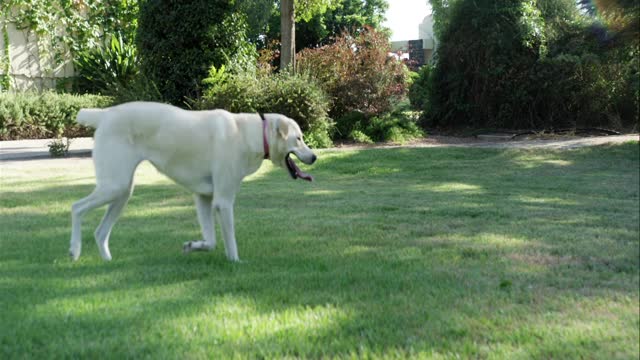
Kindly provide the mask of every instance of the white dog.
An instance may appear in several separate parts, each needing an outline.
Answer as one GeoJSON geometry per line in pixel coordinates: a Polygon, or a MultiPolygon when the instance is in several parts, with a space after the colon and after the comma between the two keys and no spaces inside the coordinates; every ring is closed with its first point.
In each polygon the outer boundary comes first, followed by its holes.
{"type": "Polygon", "coordinates": [[[213,250],[216,244],[213,216],[217,216],[221,225],[227,258],[234,262],[239,260],[235,236],[233,210],[235,196],[243,178],[257,170],[264,159],[269,159],[278,166],[288,169],[292,177],[311,181],[312,177],[300,170],[290,157],[291,152],[306,164],[315,163],[316,156],[303,141],[301,129],[294,120],[279,114],[233,114],[223,110],[201,111],[189,111],[165,104],[145,102],[133,102],[105,109],[81,109],[77,118],[78,123],[96,128],[93,155],[96,177],[96,187],[90,195],[74,203],[72,207],[72,229],[70,249],[70,255],[75,261],[81,254],[81,222],[85,212],[109,204],[105,216],[95,232],[95,237],[102,259],[111,260],[108,244],[110,231],[126,204],[133,190],[133,177],[135,169],[141,161],[148,160],[161,172],[194,193],[198,219],[202,230],[203,240],[186,242],[182,247],[185,253],[197,250],[213,250]]]}

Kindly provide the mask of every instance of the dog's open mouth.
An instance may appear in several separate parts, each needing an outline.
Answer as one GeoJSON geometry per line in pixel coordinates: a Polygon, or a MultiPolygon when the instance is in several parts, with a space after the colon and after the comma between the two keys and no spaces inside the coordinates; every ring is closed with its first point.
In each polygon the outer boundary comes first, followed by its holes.
{"type": "Polygon", "coordinates": [[[287,168],[290,174],[293,179],[301,178],[301,179],[309,181],[313,181],[313,177],[310,175],[304,172],[298,167],[290,156],[290,152],[289,154],[287,154],[285,158],[285,162],[287,166],[287,168]]]}

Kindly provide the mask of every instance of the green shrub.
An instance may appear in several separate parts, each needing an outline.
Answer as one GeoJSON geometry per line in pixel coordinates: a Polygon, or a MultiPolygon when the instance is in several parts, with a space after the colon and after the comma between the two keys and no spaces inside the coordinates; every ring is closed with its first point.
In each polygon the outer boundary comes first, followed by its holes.
{"type": "Polygon", "coordinates": [[[413,111],[410,107],[407,99],[396,104],[392,111],[378,116],[368,117],[364,114],[359,112],[352,112],[344,116],[338,120],[337,127],[341,138],[346,138],[354,141],[363,143],[382,142],[404,143],[425,136],[418,125],[419,112],[413,111]]]}
{"type": "Polygon", "coordinates": [[[314,123],[321,122],[328,123],[327,115],[329,108],[329,103],[326,94],[315,84],[314,80],[304,75],[294,75],[287,73],[279,73],[270,77],[271,81],[266,81],[264,90],[262,90],[265,95],[266,101],[263,109],[259,109],[264,112],[271,112],[284,114],[296,120],[300,126],[304,131],[311,130],[314,123]]]}
{"type": "Polygon", "coordinates": [[[70,138],[56,138],[47,144],[49,148],[49,152],[51,156],[55,158],[64,157],[68,155],[71,142],[70,138]]]}
{"type": "Polygon", "coordinates": [[[110,94],[114,100],[114,104],[119,104],[134,101],[144,101],[165,102],[165,101],[157,86],[153,81],[149,79],[143,74],[138,74],[137,76],[124,86],[108,89],[107,94],[110,94]]]}
{"type": "Polygon", "coordinates": [[[256,48],[245,40],[246,22],[242,16],[233,12],[233,2],[222,0],[214,0],[206,1],[196,0],[174,1],[148,0],[141,3],[137,40],[138,48],[141,58],[141,69],[147,78],[156,84],[164,99],[178,106],[183,106],[187,99],[197,99],[202,93],[202,80],[207,77],[207,73],[211,66],[218,68],[225,63],[250,61],[248,54],[256,48]]]}
{"type": "Polygon", "coordinates": [[[98,47],[78,53],[74,59],[74,64],[77,75],[77,90],[82,93],[98,93],[106,95],[111,95],[116,94],[124,88],[129,88],[140,72],[138,54],[134,44],[125,42],[121,35],[117,37],[113,34],[109,45],[105,47],[98,47]]]}
{"type": "Polygon", "coordinates": [[[199,109],[224,109],[228,111],[236,113],[243,112],[257,112],[264,108],[265,99],[263,98],[267,95],[263,93],[264,82],[253,75],[243,73],[238,75],[229,75],[225,80],[220,82],[214,81],[210,78],[203,79],[203,83],[212,85],[209,89],[205,90],[203,97],[198,100],[193,106],[199,109]]]}
{"type": "Polygon", "coordinates": [[[372,139],[367,135],[361,131],[359,130],[353,130],[349,135],[350,139],[359,143],[369,144],[373,144],[374,143],[372,139]]]}
{"type": "Polygon", "coordinates": [[[330,135],[333,129],[334,124],[327,118],[322,121],[316,121],[311,124],[309,128],[304,134],[304,139],[308,146],[315,148],[327,148],[332,146],[333,142],[330,135]]]}
{"type": "Polygon", "coordinates": [[[305,134],[305,140],[310,146],[319,147],[327,147],[332,145],[330,134],[333,125],[327,115],[329,104],[327,97],[314,80],[304,75],[295,75],[285,72],[277,74],[257,75],[245,73],[235,75],[231,74],[221,77],[220,70],[214,70],[209,73],[212,77],[205,79],[203,83],[213,85],[205,91],[204,96],[191,105],[197,109],[214,109],[219,108],[234,112],[247,112],[280,113],[296,120],[305,134]]]}
{"type": "Polygon", "coordinates": [[[427,108],[428,94],[428,81],[429,75],[431,71],[431,66],[427,65],[423,65],[417,73],[412,73],[412,82],[410,86],[409,85],[408,98],[412,108],[416,110],[421,110],[427,108]]]}
{"type": "Polygon", "coordinates": [[[421,84],[410,92],[411,103],[425,110],[424,125],[451,128],[460,127],[549,130],[580,127],[606,127],[625,131],[638,126],[638,96],[639,92],[638,37],[624,41],[620,36],[613,40],[614,34],[609,34],[577,9],[573,1],[478,0],[474,1],[461,0],[453,2],[448,11],[449,15],[438,46],[438,58],[432,70],[427,70],[414,85],[421,84]],[[420,94],[427,93],[426,101],[420,94]]]}
{"type": "Polygon", "coordinates": [[[403,144],[410,141],[424,136],[423,132],[417,124],[417,114],[406,109],[407,105],[403,104],[390,113],[384,114],[378,117],[373,117],[362,131],[374,141],[383,142],[389,142],[403,144]]]}
{"type": "Polygon", "coordinates": [[[368,122],[368,118],[363,112],[357,111],[352,111],[345,114],[341,117],[337,119],[336,124],[336,136],[339,138],[343,138],[352,137],[351,134],[354,130],[363,129],[368,122]]]}
{"type": "Polygon", "coordinates": [[[100,107],[107,107],[113,103],[113,98],[95,95],[82,95],[60,94],[52,92],[45,92],[41,93],[0,93],[0,140],[47,138],[65,136],[69,137],[90,135],[91,131],[76,124],[75,120],[78,112],[81,108],[100,107]]]}

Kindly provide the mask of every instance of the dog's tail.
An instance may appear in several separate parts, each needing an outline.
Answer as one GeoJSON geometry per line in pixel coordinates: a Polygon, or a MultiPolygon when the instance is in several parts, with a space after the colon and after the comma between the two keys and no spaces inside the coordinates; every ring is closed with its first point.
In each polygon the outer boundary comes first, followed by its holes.
{"type": "Polygon", "coordinates": [[[106,113],[107,109],[90,108],[88,109],[81,109],[78,114],[76,119],[77,123],[97,129],[101,121],[106,113]]]}

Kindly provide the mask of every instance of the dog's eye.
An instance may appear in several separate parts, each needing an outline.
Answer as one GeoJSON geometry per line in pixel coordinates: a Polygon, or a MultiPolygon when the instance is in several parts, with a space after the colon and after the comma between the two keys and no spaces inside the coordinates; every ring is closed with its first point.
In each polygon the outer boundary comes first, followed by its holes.
{"type": "Polygon", "coordinates": [[[301,137],[297,137],[297,140],[300,141],[302,140],[301,137]]]}

